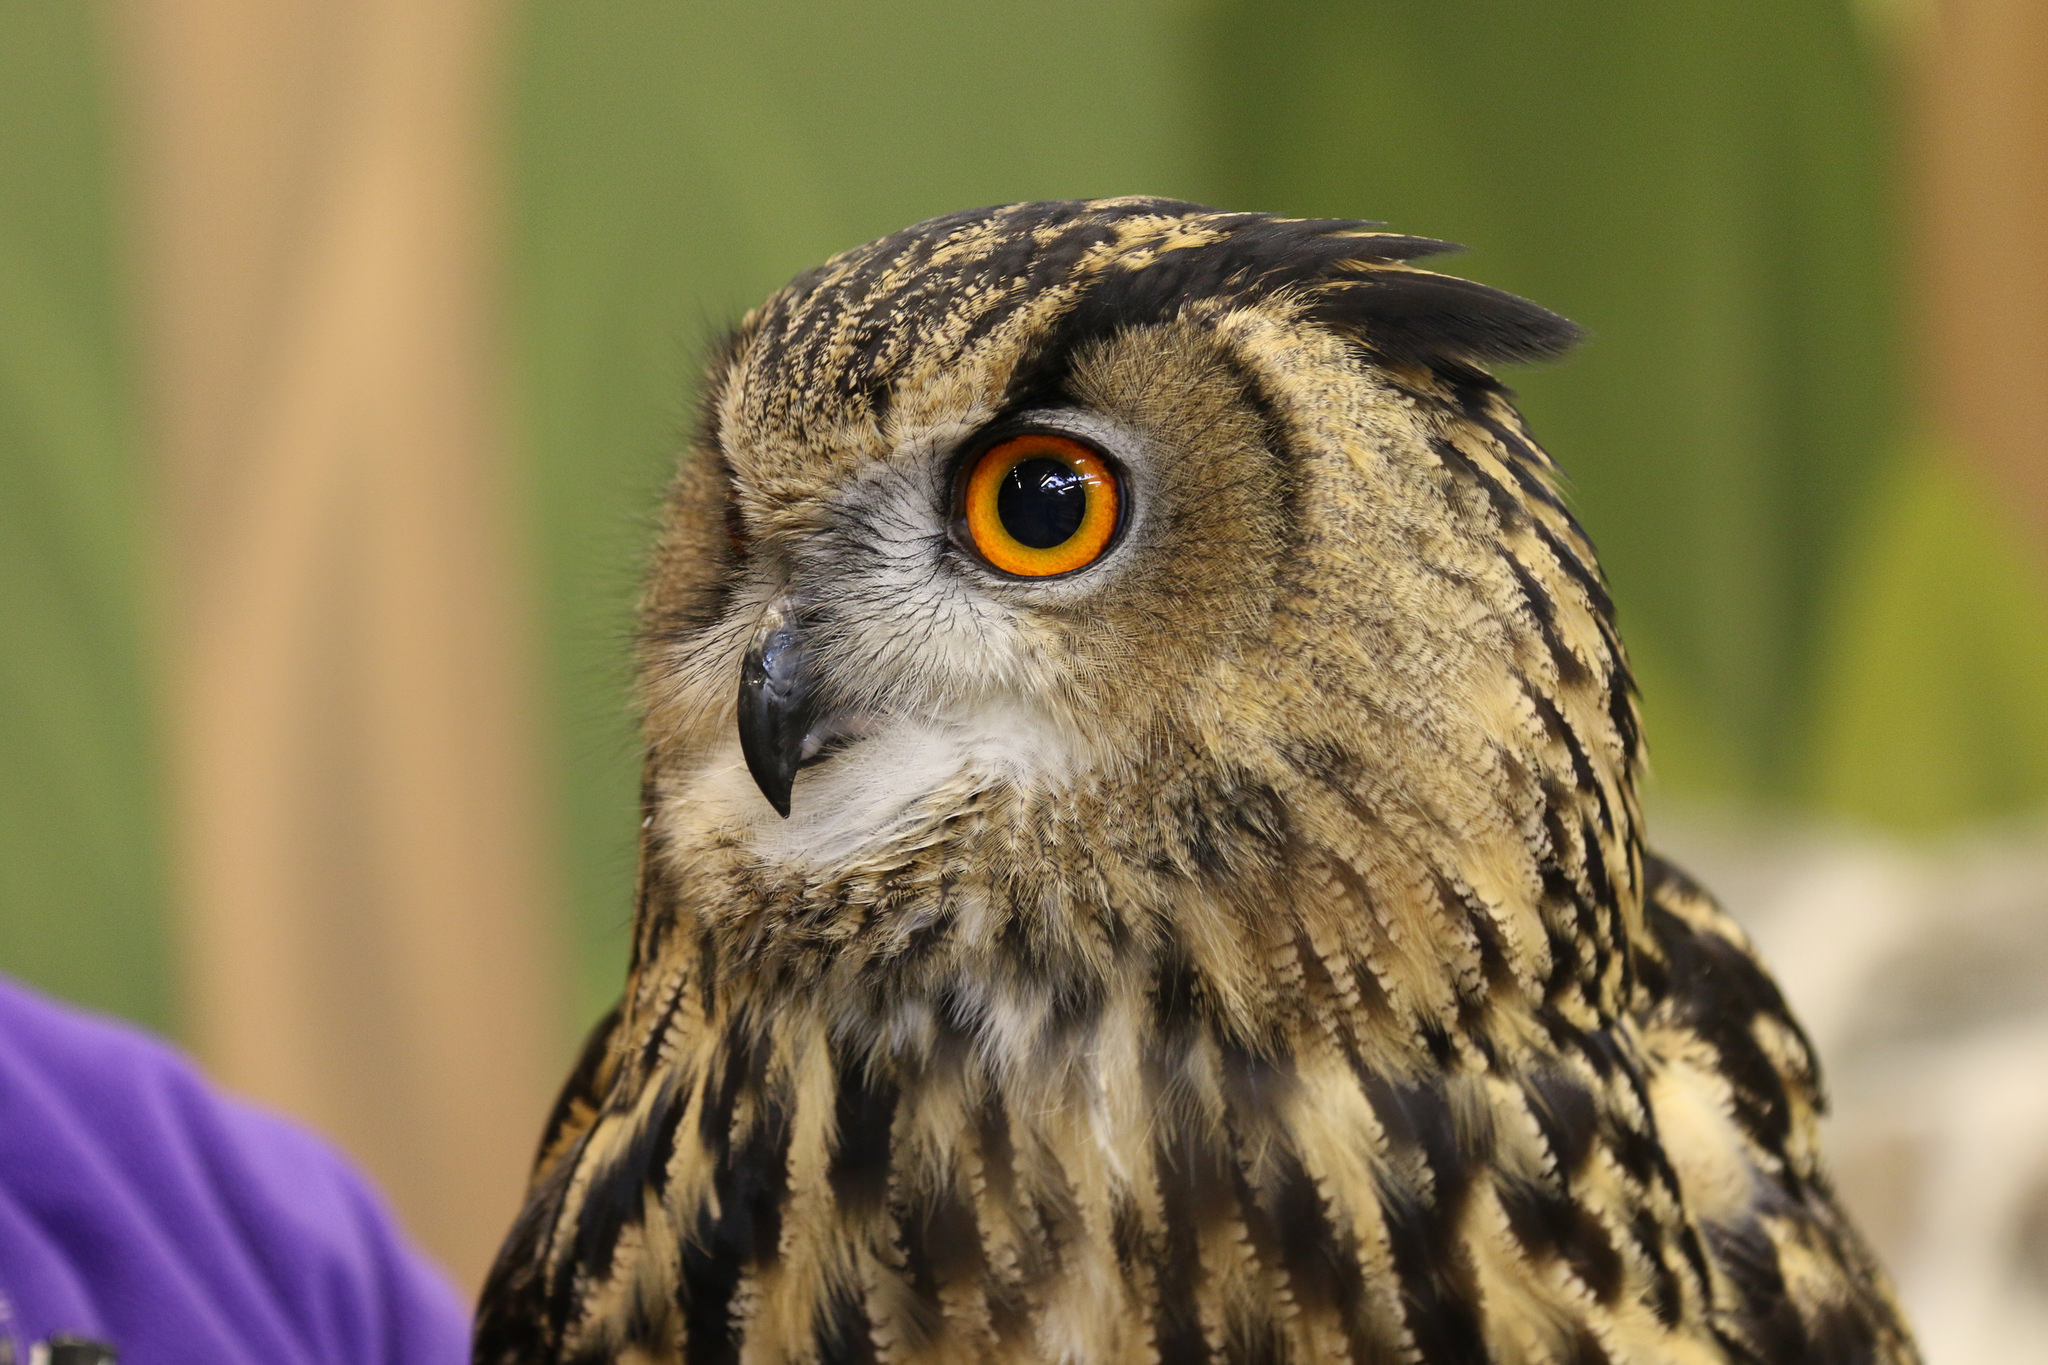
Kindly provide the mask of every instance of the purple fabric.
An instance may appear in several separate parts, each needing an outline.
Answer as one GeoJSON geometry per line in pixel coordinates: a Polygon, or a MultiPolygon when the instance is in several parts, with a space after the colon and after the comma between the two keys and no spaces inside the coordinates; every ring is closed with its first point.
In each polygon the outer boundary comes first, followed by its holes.
{"type": "Polygon", "coordinates": [[[131,1029],[61,1007],[0,978],[0,1342],[11,1337],[15,1360],[26,1362],[31,1344],[54,1334],[86,1335],[118,1348],[120,1365],[460,1365],[467,1360],[468,1316],[444,1279],[402,1237],[363,1179],[319,1139],[214,1091],[174,1050],[131,1029]]]}

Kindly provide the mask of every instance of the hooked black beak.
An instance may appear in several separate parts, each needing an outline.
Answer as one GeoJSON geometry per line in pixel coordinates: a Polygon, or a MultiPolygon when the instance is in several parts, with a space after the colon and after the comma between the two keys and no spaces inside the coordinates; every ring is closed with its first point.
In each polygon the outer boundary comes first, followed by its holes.
{"type": "Polygon", "coordinates": [[[789,817],[792,786],[816,712],[807,652],[787,597],[772,603],[763,615],[742,664],[738,711],[738,732],[747,767],[764,796],[783,818],[789,817]]]}

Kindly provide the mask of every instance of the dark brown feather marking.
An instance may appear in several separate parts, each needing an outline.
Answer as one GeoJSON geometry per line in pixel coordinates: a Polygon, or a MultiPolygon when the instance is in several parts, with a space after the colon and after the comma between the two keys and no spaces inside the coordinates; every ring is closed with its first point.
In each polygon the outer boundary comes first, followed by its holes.
{"type": "Polygon", "coordinates": [[[898,1085],[866,1063],[851,1046],[835,1049],[836,1094],[835,1141],[828,1173],[829,1184],[839,1204],[855,1217],[869,1215],[880,1209],[887,1192],[892,1148],[892,1133],[899,1097],[898,1085]]]}

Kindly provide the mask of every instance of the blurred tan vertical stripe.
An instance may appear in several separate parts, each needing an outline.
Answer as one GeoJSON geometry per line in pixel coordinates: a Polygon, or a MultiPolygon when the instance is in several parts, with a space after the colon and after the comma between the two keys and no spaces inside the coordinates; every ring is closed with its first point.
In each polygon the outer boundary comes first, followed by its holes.
{"type": "Polygon", "coordinates": [[[383,1183],[416,1234],[473,1288],[511,1215],[557,1065],[558,977],[550,939],[522,588],[497,387],[495,160],[504,7],[488,0],[133,0],[112,12],[126,56],[157,444],[163,477],[168,650],[174,690],[174,836],[181,880],[184,1010],[196,1049],[222,1080],[331,1133],[383,1183]]]}
{"type": "Polygon", "coordinates": [[[2048,0],[1939,0],[1928,24],[1915,123],[1914,175],[1919,224],[1922,354],[1930,362],[1933,414],[1940,429],[2026,517],[2036,541],[2048,540],[2048,0]]]}

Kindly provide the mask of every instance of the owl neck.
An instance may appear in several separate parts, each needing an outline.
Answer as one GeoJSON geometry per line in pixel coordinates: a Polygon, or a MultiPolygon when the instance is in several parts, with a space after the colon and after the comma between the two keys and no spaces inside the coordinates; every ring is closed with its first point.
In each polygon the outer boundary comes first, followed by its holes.
{"type": "Polygon", "coordinates": [[[985,1053],[1053,1061],[1100,1049],[1105,1028],[1136,1026],[1144,1037],[1198,1026],[1225,1045],[1259,1051],[1310,1045],[1336,1047],[1366,1065],[1408,1068],[1462,1059],[1478,1066],[1556,1034],[1605,1029],[1625,1009],[1631,992],[1641,864],[1633,792],[1627,781],[1573,784],[1516,777],[1484,820],[1468,811],[1454,831],[1438,813],[1372,790],[1329,761],[1260,772],[1183,767],[1148,784],[1148,808],[1130,812],[1106,795],[1062,793],[1057,810],[1001,798],[884,858],[829,878],[759,867],[731,847],[672,849],[650,842],[643,859],[633,994],[647,1020],[688,996],[707,1019],[721,1012],[825,1011],[841,1026],[925,1050],[947,1035],[985,1053]]]}

